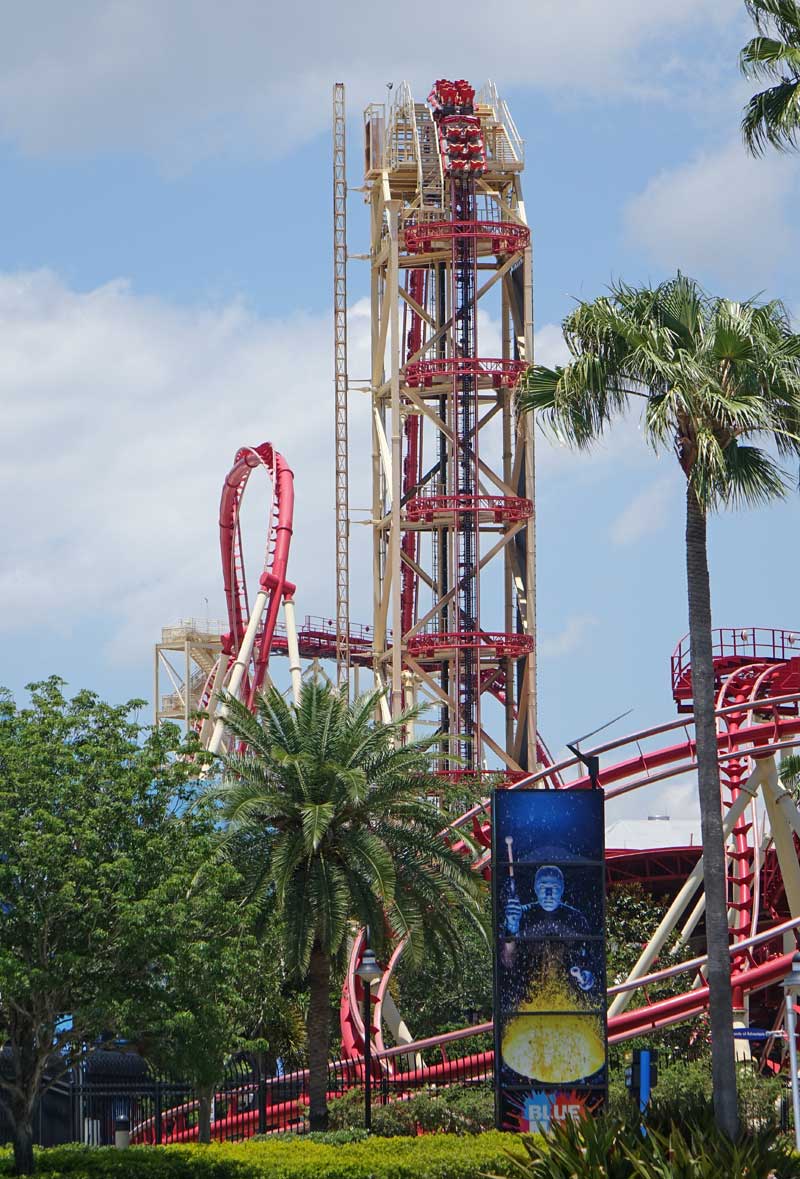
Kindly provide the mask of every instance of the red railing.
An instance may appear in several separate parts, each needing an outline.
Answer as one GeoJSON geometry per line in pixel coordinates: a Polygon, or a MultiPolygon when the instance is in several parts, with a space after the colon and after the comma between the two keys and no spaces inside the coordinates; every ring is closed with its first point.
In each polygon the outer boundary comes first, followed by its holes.
{"type": "MultiPolygon", "coordinates": [[[[336,658],[336,629],[334,620],[322,617],[306,616],[302,624],[298,628],[298,643],[300,654],[305,658],[336,658]]],[[[372,659],[373,643],[373,632],[369,625],[353,624],[350,629],[350,649],[353,660],[362,664],[372,659]]],[[[285,656],[288,652],[285,624],[276,624],[272,647],[272,653],[276,656],[285,656]]]]}
{"type": "Polygon", "coordinates": [[[459,632],[424,632],[413,636],[408,640],[407,649],[410,654],[425,657],[454,650],[477,649],[503,657],[519,658],[533,651],[534,641],[532,636],[517,633],[459,632]]]}
{"type": "Polygon", "coordinates": [[[405,508],[406,519],[410,522],[431,522],[437,517],[450,517],[466,514],[474,514],[491,518],[496,522],[516,522],[529,519],[533,512],[533,504],[531,500],[520,497],[454,495],[426,495],[415,497],[409,500],[405,508]]]}
{"type": "Polygon", "coordinates": [[[530,231],[528,227],[509,222],[482,220],[478,221],[461,221],[419,222],[408,225],[405,231],[405,245],[409,253],[429,252],[432,248],[449,246],[454,239],[471,238],[479,242],[489,242],[492,254],[511,254],[523,251],[530,244],[530,231]]]}
{"type": "Polygon", "coordinates": [[[489,377],[495,388],[514,386],[528,365],[522,361],[496,358],[444,357],[417,361],[406,365],[405,372],[406,383],[409,387],[430,386],[437,380],[460,377],[489,377]]]}
{"type": "MultiPolygon", "coordinates": [[[[715,662],[722,665],[725,671],[749,662],[780,663],[800,658],[800,632],[772,628],[746,627],[742,628],[718,628],[712,631],[712,651],[715,662]]],[[[691,693],[691,669],[690,638],[687,634],[681,640],[671,658],[671,679],[674,698],[678,700],[691,693]]]]}

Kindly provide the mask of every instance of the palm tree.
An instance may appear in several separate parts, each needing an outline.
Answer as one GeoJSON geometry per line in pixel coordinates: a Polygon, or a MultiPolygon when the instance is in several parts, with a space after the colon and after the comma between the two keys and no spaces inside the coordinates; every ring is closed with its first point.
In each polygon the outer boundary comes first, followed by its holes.
{"type": "Polygon", "coordinates": [[[746,78],[773,81],[773,85],[753,96],[746,107],[742,123],[742,132],[746,144],[753,155],[761,155],[768,145],[783,150],[796,148],[800,121],[800,6],[793,0],[745,0],[746,6],[755,24],[757,35],[749,41],[740,53],[740,67],[746,78]]]}
{"type": "Polygon", "coordinates": [[[310,994],[307,1022],[311,1130],[326,1128],[332,966],[342,961],[354,922],[369,927],[378,954],[398,939],[407,939],[411,959],[419,958],[425,939],[455,951],[459,944],[456,916],[466,912],[480,925],[480,899],[484,886],[465,857],[450,848],[442,835],[441,813],[424,796],[432,788],[441,793],[443,782],[432,774],[429,749],[437,738],[402,744],[403,731],[413,712],[383,726],[374,722],[382,692],[370,692],[351,704],[335,690],[319,682],[304,683],[298,705],[289,704],[275,688],[259,698],[255,715],[229,697],[227,724],[245,752],[223,756],[223,784],[209,788],[218,798],[226,827],[222,845],[248,875],[248,897],[265,915],[277,909],[285,928],[286,965],[290,974],[308,982],[310,994]]]}
{"type": "Polygon", "coordinates": [[[720,1129],[732,1136],[738,1125],[734,1055],[726,893],[726,862],[723,838],[715,721],[715,686],[712,653],[711,608],[706,539],[707,514],[722,507],[763,504],[788,492],[791,483],[776,459],[800,454],[800,338],[792,332],[785,309],[777,301],[762,305],[709,298],[692,279],[679,275],[655,288],[615,285],[608,295],[577,306],[564,322],[565,339],[574,359],[563,368],[530,367],[525,375],[520,396],[522,409],[538,411],[541,420],[561,438],[581,449],[588,449],[611,421],[637,403],[642,407],[642,433],[656,452],[673,451],[686,479],[686,560],[691,660],[705,876],[707,946],[715,1113],[720,1129]],[[770,452],[751,444],[765,438],[770,452]]]}

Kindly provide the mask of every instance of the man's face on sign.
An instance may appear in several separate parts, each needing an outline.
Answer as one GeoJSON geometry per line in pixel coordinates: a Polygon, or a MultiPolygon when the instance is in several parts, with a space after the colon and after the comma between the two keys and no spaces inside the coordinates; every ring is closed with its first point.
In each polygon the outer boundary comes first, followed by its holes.
{"type": "Polygon", "coordinates": [[[560,906],[564,891],[564,884],[563,875],[556,867],[540,869],[536,875],[534,887],[537,900],[541,907],[548,912],[553,912],[560,906]]]}

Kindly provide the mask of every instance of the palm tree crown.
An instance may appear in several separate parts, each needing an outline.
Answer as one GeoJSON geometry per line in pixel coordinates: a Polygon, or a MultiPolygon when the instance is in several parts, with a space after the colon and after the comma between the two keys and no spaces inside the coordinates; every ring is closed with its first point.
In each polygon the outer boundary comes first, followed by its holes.
{"type": "Polygon", "coordinates": [[[557,436],[582,449],[590,446],[614,418],[640,399],[643,405],[642,430],[654,450],[673,449],[703,511],[725,506],[762,503],[786,494],[794,482],[777,460],[800,453],[800,336],[793,334],[785,308],[779,303],[736,302],[707,296],[691,278],[680,275],[653,288],[615,285],[609,295],[578,306],[564,322],[564,335],[574,360],[564,368],[531,367],[522,383],[520,407],[537,410],[557,436]],[[752,443],[759,435],[773,444],[778,456],[752,443]]]}
{"type": "Polygon", "coordinates": [[[454,945],[454,927],[450,917],[456,908],[478,917],[482,884],[463,855],[451,849],[442,835],[442,814],[424,797],[431,788],[441,794],[442,781],[431,774],[429,748],[435,739],[401,744],[400,736],[411,714],[383,726],[373,723],[381,692],[372,692],[351,703],[325,683],[305,683],[298,706],[290,705],[275,688],[259,699],[255,716],[236,700],[228,698],[228,727],[245,745],[245,752],[223,758],[225,775],[221,786],[214,788],[226,826],[225,842],[229,850],[255,840],[259,854],[249,856],[251,900],[270,911],[276,904],[287,924],[287,967],[303,976],[315,942],[334,957],[342,948],[354,920],[371,927],[378,947],[387,939],[407,939],[411,956],[420,953],[424,937],[454,945]]]}
{"type": "Polygon", "coordinates": [[[742,132],[746,145],[754,155],[761,155],[768,145],[783,150],[797,147],[797,138],[800,127],[800,6],[793,0],[746,0],[746,7],[754,21],[757,33],[740,52],[740,68],[747,78],[775,82],[771,86],[753,96],[746,107],[742,123],[742,132]]]}

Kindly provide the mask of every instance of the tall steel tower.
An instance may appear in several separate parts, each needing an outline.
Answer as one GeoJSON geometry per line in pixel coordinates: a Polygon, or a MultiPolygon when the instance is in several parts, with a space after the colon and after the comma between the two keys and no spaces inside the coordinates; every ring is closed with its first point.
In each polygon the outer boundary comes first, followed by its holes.
{"type": "Polygon", "coordinates": [[[490,764],[508,775],[536,767],[536,740],[534,447],[531,419],[514,413],[514,384],[533,354],[532,255],[522,196],[523,145],[507,108],[490,83],[477,99],[468,82],[437,81],[426,103],[415,102],[406,83],[395,90],[392,105],[372,104],[365,111],[365,180],[371,220],[373,625],[375,677],[389,689],[392,713],[421,696],[437,707],[444,770],[477,773],[490,764]]]}

